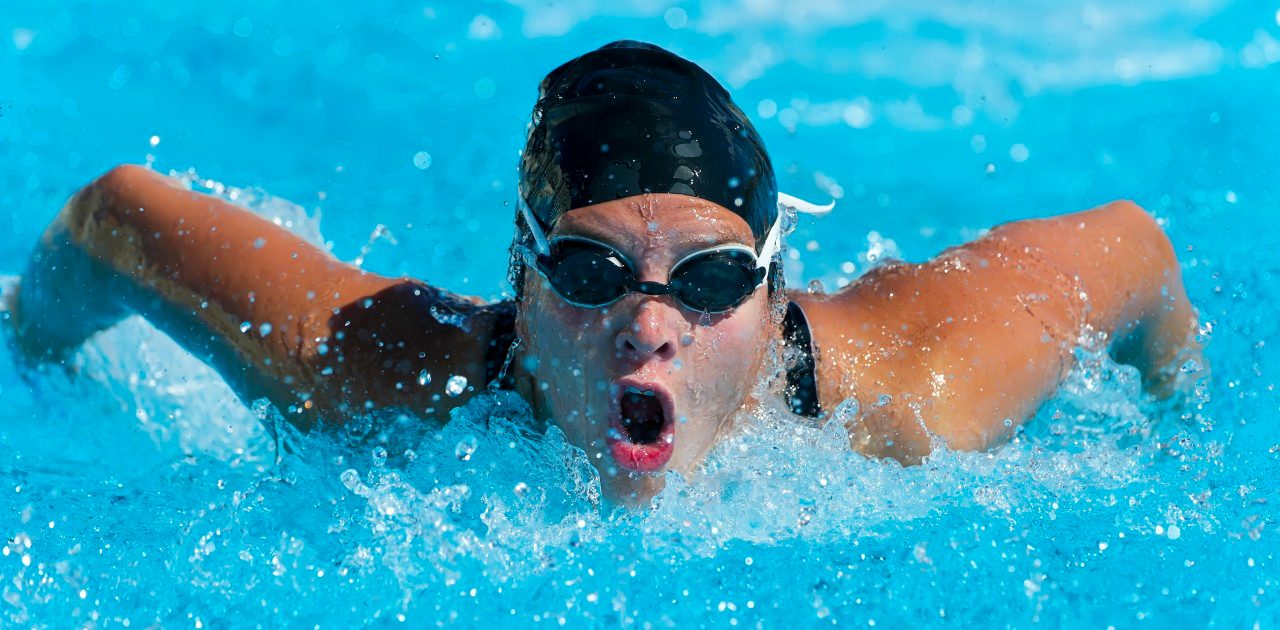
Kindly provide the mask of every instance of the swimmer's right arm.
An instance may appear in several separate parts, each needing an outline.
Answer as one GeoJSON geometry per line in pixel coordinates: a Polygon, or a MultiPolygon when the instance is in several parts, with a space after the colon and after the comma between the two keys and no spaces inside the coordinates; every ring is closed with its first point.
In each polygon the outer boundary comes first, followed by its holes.
{"type": "MultiPolygon", "coordinates": [[[[132,314],[139,314],[217,370],[245,401],[267,397],[283,411],[293,407],[301,424],[353,402],[380,406],[405,402],[407,395],[388,378],[394,369],[428,370],[437,374],[467,374],[483,353],[473,334],[419,315],[422,302],[443,294],[404,279],[376,275],[347,264],[271,222],[224,200],[190,191],[176,181],[140,166],[117,166],[77,193],[44,233],[23,276],[13,312],[17,345],[31,359],[59,363],[91,335],[132,314]],[[398,344],[397,363],[389,366],[388,345],[398,344]],[[413,357],[411,366],[399,357],[413,357]]],[[[429,389],[442,389],[446,379],[440,377],[429,389]]],[[[431,391],[415,390],[418,397],[431,391]]]]}

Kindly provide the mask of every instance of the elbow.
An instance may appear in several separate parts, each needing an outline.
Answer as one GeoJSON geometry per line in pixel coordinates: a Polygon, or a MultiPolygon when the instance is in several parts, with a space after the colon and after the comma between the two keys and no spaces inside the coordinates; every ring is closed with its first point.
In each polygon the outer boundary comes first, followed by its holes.
{"type": "Polygon", "coordinates": [[[1172,242],[1155,217],[1133,201],[1127,200],[1118,200],[1105,205],[1104,209],[1117,224],[1117,235],[1134,244],[1134,248],[1140,253],[1144,262],[1165,272],[1172,270],[1177,266],[1176,256],[1172,242]]]}
{"type": "Polygon", "coordinates": [[[121,222],[125,218],[119,215],[121,209],[137,207],[137,203],[129,201],[131,193],[140,189],[149,178],[158,177],[154,172],[140,165],[123,164],[111,168],[76,193],[64,209],[58,221],[62,225],[73,241],[83,243],[90,241],[98,227],[105,222],[121,222]]]}
{"type": "MultiPolygon", "coordinates": [[[[127,200],[131,193],[140,189],[148,182],[160,176],[153,171],[143,166],[132,164],[123,164],[112,167],[86,187],[85,191],[91,191],[97,198],[110,201],[119,200],[127,200]]],[[[96,205],[110,206],[115,204],[107,203],[96,205]]]]}
{"type": "Polygon", "coordinates": [[[141,178],[149,177],[153,172],[146,167],[134,164],[121,164],[113,167],[97,178],[91,185],[104,190],[117,191],[130,187],[141,178]]]}

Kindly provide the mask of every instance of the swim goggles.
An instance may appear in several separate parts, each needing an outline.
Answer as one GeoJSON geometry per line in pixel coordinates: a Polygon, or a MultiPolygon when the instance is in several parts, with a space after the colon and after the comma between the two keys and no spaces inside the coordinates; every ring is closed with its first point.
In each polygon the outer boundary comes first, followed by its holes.
{"type": "Polygon", "coordinates": [[[781,245],[781,221],[785,207],[812,214],[824,214],[834,208],[834,203],[820,206],[780,193],[778,214],[765,236],[759,254],[744,244],[727,244],[696,251],[677,261],[670,270],[667,283],[637,280],[634,264],[611,246],[582,236],[566,235],[548,240],[542,227],[522,199],[520,209],[533,237],[536,251],[522,250],[527,260],[546,280],[556,294],[570,304],[584,308],[600,308],[615,303],[631,291],[653,296],[668,295],[684,307],[701,313],[718,314],[730,311],[744,301],[766,280],[773,259],[781,245]]]}

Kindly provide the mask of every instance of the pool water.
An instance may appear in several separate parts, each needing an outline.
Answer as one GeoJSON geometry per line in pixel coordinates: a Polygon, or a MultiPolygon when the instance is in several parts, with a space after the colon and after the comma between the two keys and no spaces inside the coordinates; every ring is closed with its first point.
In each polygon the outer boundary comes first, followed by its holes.
{"type": "Polygon", "coordinates": [[[239,403],[217,376],[141,321],[129,321],[88,343],[66,370],[25,371],[0,352],[0,626],[200,627],[407,625],[729,626],[932,625],[1133,627],[1177,623],[1269,628],[1280,622],[1278,539],[1280,456],[1276,288],[1280,186],[1280,4],[1265,1],[1179,0],[1110,6],[1081,1],[828,3],[820,0],[678,3],[663,0],[457,3],[325,2],[285,3],[8,3],[0,13],[0,212],[10,229],[0,239],[0,271],[19,272],[41,231],[75,189],[117,162],[141,162],[249,206],[376,272],[414,275],[451,290],[503,297],[517,157],[539,78],[558,63],[617,37],[649,40],[693,58],[726,83],[765,137],[786,192],[839,205],[828,218],[803,217],[788,239],[787,282],[837,288],[889,257],[922,260],[999,222],[1083,209],[1116,198],[1134,199],[1159,217],[1174,241],[1207,346],[1208,369],[1183,374],[1184,395],[1170,404],[1144,398],[1133,371],[1087,351],[1057,396],[1009,444],[984,454],[939,450],[919,467],[851,455],[838,423],[814,427],[773,408],[756,412],[693,480],[673,477],[648,511],[602,505],[595,469],[558,431],[531,432],[521,400],[481,396],[440,429],[387,413],[353,420],[340,435],[296,435],[266,405],[239,403]]]}

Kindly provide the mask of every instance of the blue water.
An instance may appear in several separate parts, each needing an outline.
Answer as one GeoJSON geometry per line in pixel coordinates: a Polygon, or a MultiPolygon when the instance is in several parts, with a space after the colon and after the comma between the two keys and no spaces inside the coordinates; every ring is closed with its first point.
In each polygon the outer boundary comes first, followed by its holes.
{"type": "Polygon", "coordinates": [[[841,200],[833,216],[803,219],[788,240],[787,282],[838,287],[890,255],[918,261],[1002,221],[1082,209],[1116,198],[1133,198],[1158,216],[1173,239],[1202,325],[1210,370],[1185,376],[1186,397],[1170,406],[1143,398],[1131,370],[1087,353],[1060,392],[1012,443],[988,453],[939,452],[910,469],[848,453],[840,429],[802,425],[777,410],[763,410],[690,481],[673,478],[649,511],[601,507],[594,469],[554,431],[531,434],[511,406],[480,398],[441,430],[401,417],[355,418],[342,436],[296,435],[279,426],[270,407],[240,404],[218,377],[142,322],[131,321],[92,340],[64,371],[24,372],[0,349],[0,626],[212,627],[491,624],[597,626],[945,625],[1130,627],[1179,623],[1268,628],[1279,622],[1280,438],[1275,274],[1280,240],[1271,224],[1280,209],[1280,5],[1264,1],[1174,0],[1113,6],[1076,1],[847,3],[822,0],[680,3],[661,0],[449,3],[305,3],[6,3],[0,10],[0,218],[0,270],[19,271],[39,233],[76,188],[117,162],[142,162],[244,203],[380,273],[416,275],[447,289],[502,297],[517,156],[539,78],[557,63],[616,37],[647,39],[695,59],[724,81],[760,128],[788,193],[841,200]]]}

